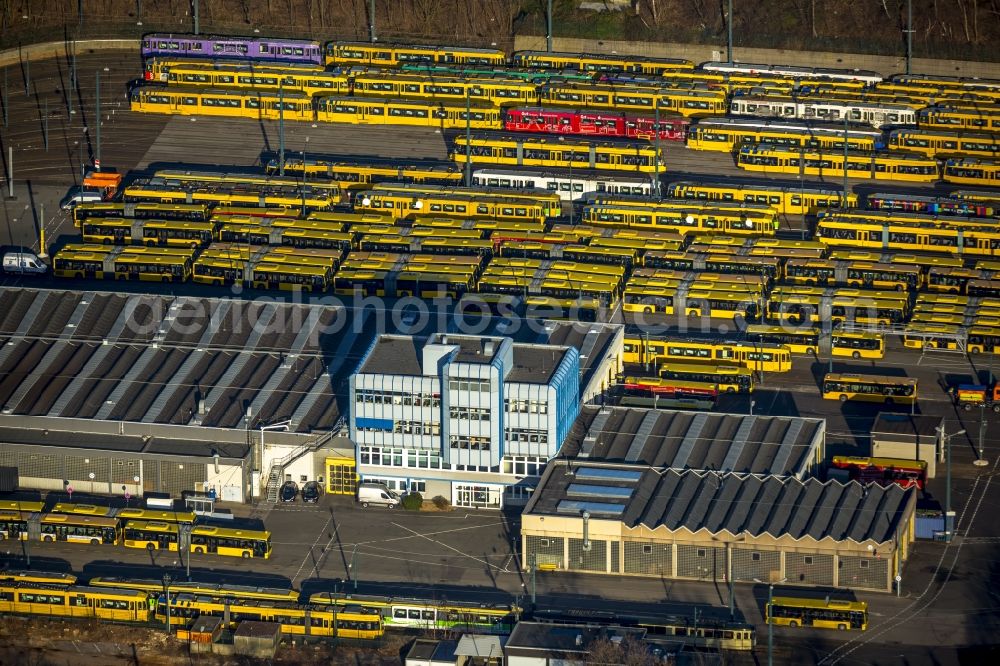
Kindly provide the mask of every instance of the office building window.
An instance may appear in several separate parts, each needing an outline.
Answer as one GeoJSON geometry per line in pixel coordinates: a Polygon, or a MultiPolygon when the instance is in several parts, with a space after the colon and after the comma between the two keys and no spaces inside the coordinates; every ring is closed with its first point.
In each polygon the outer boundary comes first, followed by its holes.
{"type": "Polygon", "coordinates": [[[540,476],[544,469],[547,459],[540,456],[505,456],[502,461],[502,469],[504,474],[513,474],[519,476],[540,476]]]}

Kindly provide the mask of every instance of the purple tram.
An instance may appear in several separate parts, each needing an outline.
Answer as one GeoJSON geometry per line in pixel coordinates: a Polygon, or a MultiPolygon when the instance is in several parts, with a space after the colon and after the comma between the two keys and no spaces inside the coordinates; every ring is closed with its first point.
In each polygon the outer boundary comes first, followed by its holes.
{"type": "Polygon", "coordinates": [[[272,39],[261,37],[237,37],[182,35],[154,33],[143,36],[141,44],[141,54],[143,58],[158,57],[201,57],[215,59],[229,58],[262,61],[307,63],[323,65],[322,45],[317,41],[289,39],[272,39]]]}

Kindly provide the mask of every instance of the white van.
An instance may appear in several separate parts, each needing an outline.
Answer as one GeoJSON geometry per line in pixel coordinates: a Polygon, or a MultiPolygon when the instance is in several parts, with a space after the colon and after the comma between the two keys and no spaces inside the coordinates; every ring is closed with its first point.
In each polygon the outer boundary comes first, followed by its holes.
{"type": "Polygon", "coordinates": [[[2,262],[3,271],[11,274],[34,275],[41,275],[47,273],[48,267],[37,255],[30,252],[8,252],[3,255],[2,262]]]}
{"type": "Polygon", "coordinates": [[[358,484],[357,493],[357,499],[363,507],[368,507],[371,505],[381,505],[390,508],[395,508],[400,503],[400,498],[398,494],[388,489],[384,484],[372,482],[362,482],[358,484]]]}
{"type": "Polygon", "coordinates": [[[101,202],[103,199],[101,192],[94,190],[89,190],[78,187],[72,187],[61,201],[59,206],[64,210],[71,210],[77,203],[101,202]]]}

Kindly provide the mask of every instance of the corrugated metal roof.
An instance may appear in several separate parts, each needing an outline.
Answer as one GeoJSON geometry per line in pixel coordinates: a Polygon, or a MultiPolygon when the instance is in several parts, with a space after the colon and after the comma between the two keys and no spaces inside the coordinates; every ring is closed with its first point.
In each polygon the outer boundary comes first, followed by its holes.
{"type": "Polygon", "coordinates": [[[594,469],[642,470],[639,479],[625,475],[605,481],[588,475],[588,484],[633,489],[631,496],[617,490],[622,507],[621,520],[628,527],[646,526],[651,529],[664,527],[671,531],[685,530],[762,536],[844,540],[886,542],[893,538],[914,491],[896,486],[863,485],[854,481],[844,484],[835,480],[823,482],[811,477],[803,481],[796,478],[696,471],[660,470],[646,466],[584,463],[561,459],[550,463],[525,510],[526,514],[566,514],[556,509],[567,496],[567,489],[580,473],[594,469]]]}
{"type": "Polygon", "coordinates": [[[665,468],[764,474],[805,476],[822,441],[825,424],[821,419],[734,414],[696,413],[680,411],[619,407],[585,408],[581,412],[577,427],[563,447],[563,455],[569,457],[585,457],[590,460],[643,464],[665,468]]]}

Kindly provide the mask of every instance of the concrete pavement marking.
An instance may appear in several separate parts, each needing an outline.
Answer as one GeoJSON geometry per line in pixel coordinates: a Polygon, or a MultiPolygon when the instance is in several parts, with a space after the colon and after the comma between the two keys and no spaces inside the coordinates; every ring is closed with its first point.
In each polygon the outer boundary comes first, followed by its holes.
{"type": "MultiPolygon", "coordinates": [[[[297,581],[313,555],[315,548],[332,522],[334,517],[332,513],[319,531],[316,538],[308,550],[294,576],[292,577],[291,582],[294,588],[297,581]]],[[[320,555],[313,568],[313,573],[318,576],[320,567],[325,559],[330,546],[338,536],[339,528],[339,524],[324,547],[320,555]]]]}
{"type": "MultiPolygon", "coordinates": [[[[941,594],[951,577],[965,543],[964,539],[949,543],[943,551],[933,574],[929,579],[923,591],[909,604],[896,614],[890,617],[887,623],[876,629],[867,631],[864,637],[851,639],[835,649],[818,662],[820,666],[837,664],[859,649],[904,623],[911,621],[932,605],[941,594]],[[943,579],[930,597],[924,600],[934,587],[946,557],[953,550],[954,555],[943,579]]],[[[965,527],[966,532],[970,528],[979,512],[994,475],[986,475],[986,481],[965,527]]],[[[956,532],[966,516],[982,476],[976,478],[965,504],[954,525],[956,532]]],[[[996,471],[1000,461],[999,457],[992,466],[992,471],[996,471]]]]}
{"type": "MultiPolygon", "coordinates": [[[[397,527],[410,532],[414,535],[446,548],[472,560],[503,573],[510,573],[505,567],[501,568],[493,564],[486,560],[481,559],[465,553],[454,547],[413,530],[397,523],[392,523],[397,527]]],[[[453,532],[458,530],[449,530],[453,532]]]]}

